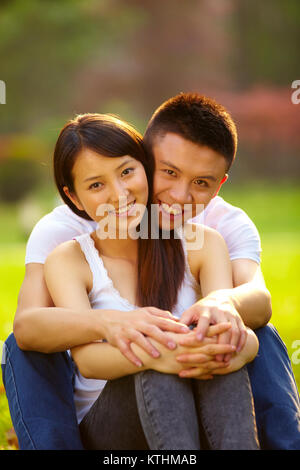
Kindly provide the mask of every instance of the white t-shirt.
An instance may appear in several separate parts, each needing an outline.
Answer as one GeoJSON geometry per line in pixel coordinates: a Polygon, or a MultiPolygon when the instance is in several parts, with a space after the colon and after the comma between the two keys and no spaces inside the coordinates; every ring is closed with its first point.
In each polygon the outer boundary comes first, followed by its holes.
{"type": "MultiPolygon", "coordinates": [[[[254,224],[243,210],[233,206],[225,201],[219,196],[215,196],[202,213],[192,220],[195,223],[200,223],[210,227],[216,230],[222,235],[226,242],[231,260],[240,259],[249,259],[253,260],[259,264],[260,260],[261,246],[259,234],[254,224]]],[[[65,204],[57,207],[50,213],[43,217],[34,227],[28,240],[26,250],[25,263],[44,263],[49,253],[58,245],[75,237],[86,233],[90,233],[96,230],[97,226],[96,222],[84,219],[72,212],[70,208],[65,204]]]]}

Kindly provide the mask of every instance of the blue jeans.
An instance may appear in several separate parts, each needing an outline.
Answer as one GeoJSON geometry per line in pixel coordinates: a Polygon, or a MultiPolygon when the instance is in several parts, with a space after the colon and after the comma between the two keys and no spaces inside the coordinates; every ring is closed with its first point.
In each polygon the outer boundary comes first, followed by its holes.
{"type": "Polygon", "coordinates": [[[300,405],[299,394],[286,347],[274,326],[270,324],[267,327],[261,328],[255,331],[260,343],[258,355],[253,362],[248,365],[248,369],[254,400],[259,439],[263,449],[290,450],[300,450],[300,405]]]}
{"type": "MultiPolygon", "coordinates": [[[[6,361],[2,364],[3,378],[13,424],[18,437],[20,449],[83,449],[77,424],[73,398],[73,365],[67,353],[46,354],[21,351],[16,344],[14,336],[10,335],[5,344],[6,354],[6,361]]],[[[300,449],[300,405],[298,392],[287,351],[276,330],[271,324],[256,331],[260,344],[258,355],[248,368],[254,399],[259,439],[262,449],[280,449],[293,450],[300,449]]]]}
{"type": "Polygon", "coordinates": [[[4,350],[5,356],[2,361],[2,374],[13,425],[19,441],[19,448],[23,450],[83,450],[76,417],[76,412],[73,397],[73,379],[74,373],[72,360],[67,353],[44,354],[36,352],[23,352],[17,345],[12,333],[5,342],[4,350]]]}

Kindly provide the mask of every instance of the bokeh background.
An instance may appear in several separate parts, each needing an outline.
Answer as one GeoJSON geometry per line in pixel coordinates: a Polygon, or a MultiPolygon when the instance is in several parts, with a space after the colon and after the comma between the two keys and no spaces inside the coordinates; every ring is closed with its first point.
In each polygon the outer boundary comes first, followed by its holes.
{"type": "MultiPolygon", "coordinates": [[[[143,133],[153,110],[166,99],[182,91],[197,91],[217,99],[232,113],[239,132],[239,149],[229,180],[220,193],[227,201],[244,209],[256,224],[262,239],[262,268],[273,299],[273,322],[287,346],[299,387],[300,379],[300,346],[296,347],[300,334],[299,309],[300,305],[299,284],[300,258],[299,233],[300,192],[298,182],[300,166],[300,104],[292,103],[292,83],[299,78],[300,6],[299,0],[252,0],[126,0],[0,0],[0,79],[6,83],[6,104],[0,104],[0,340],[4,341],[11,331],[18,293],[24,274],[24,257],[26,240],[36,221],[59,203],[52,179],[51,161],[54,144],[62,124],[79,112],[110,112],[128,120],[143,133]]],[[[5,393],[0,384],[0,445],[2,449],[15,448],[5,393]]]]}

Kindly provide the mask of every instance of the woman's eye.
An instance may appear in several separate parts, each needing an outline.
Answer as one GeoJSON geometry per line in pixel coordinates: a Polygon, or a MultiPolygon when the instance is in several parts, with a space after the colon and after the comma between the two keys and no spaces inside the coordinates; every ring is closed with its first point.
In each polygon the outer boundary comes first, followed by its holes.
{"type": "Polygon", "coordinates": [[[125,175],[125,176],[129,174],[133,171],[134,171],[134,168],[127,168],[122,171],[121,175],[125,175]]]}
{"type": "Polygon", "coordinates": [[[102,185],[102,183],[98,182],[94,182],[96,183],[92,183],[89,187],[89,189],[99,189],[102,185]]]}

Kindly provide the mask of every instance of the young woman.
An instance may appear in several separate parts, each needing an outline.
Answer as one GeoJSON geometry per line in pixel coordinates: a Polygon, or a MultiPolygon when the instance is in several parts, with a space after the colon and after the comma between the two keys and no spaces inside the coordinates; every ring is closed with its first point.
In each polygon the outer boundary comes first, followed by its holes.
{"type": "MultiPolygon", "coordinates": [[[[130,126],[117,118],[109,115],[88,114],[79,116],[65,125],[59,136],[54,153],[54,167],[56,183],[61,196],[74,212],[97,222],[99,229],[92,233],[80,236],[57,247],[49,256],[45,264],[45,278],[49,291],[56,306],[118,310],[121,317],[123,311],[144,309],[156,316],[161,308],[170,312],[170,321],[175,321],[185,309],[213,290],[232,287],[232,277],[229,258],[224,240],[213,230],[201,227],[196,230],[204,230],[204,243],[200,249],[189,251],[185,238],[176,238],[171,230],[169,238],[151,238],[151,201],[154,164],[143,148],[141,136],[130,126]],[[148,236],[138,236],[146,231],[148,236]]],[[[118,350],[99,338],[98,342],[73,348],[71,352],[78,369],[75,380],[75,405],[84,440],[89,448],[104,448],[98,435],[96,441],[89,437],[97,433],[102,420],[98,405],[112,382],[118,385],[113,379],[118,379],[145,371],[154,371],[162,374],[162,381],[171,375],[180,388],[185,381],[176,375],[190,366],[175,359],[191,348],[180,346],[180,334],[169,334],[177,344],[176,350],[170,351],[153,341],[161,357],[151,359],[140,347],[134,346],[144,362],[135,367],[118,350]]],[[[189,422],[189,429],[195,429],[208,410],[213,410],[213,416],[220,417],[214,428],[223,428],[224,408],[233,416],[230,434],[233,448],[258,449],[255,424],[252,412],[251,391],[244,381],[248,379],[244,375],[239,378],[239,388],[234,384],[230,393],[222,391],[223,376],[219,378],[217,396],[214,386],[205,385],[206,398],[199,407],[197,402],[203,394],[195,393],[197,412],[189,419],[194,421],[194,428],[189,422]],[[243,420],[237,419],[232,412],[232,403],[243,412],[243,420]]],[[[257,338],[249,329],[246,344],[238,355],[232,345],[217,344],[217,335],[229,328],[228,324],[211,325],[207,337],[192,350],[199,355],[199,378],[209,378],[211,368],[215,374],[230,376],[254,358],[258,349],[257,338]],[[217,354],[232,356],[229,362],[214,360],[217,354]]],[[[124,411],[124,401],[131,398],[124,395],[111,403],[109,412],[121,415],[124,411]]],[[[199,387],[194,380],[184,385],[190,390],[179,399],[188,407],[191,387],[199,387]]],[[[180,448],[200,448],[194,433],[191,443],[189,435],[180,448]]],[[[140,413],[143,429],[147,437],[147,413],[140,413]]],[[[108,448],[125,448],[115,441],[108,448]]],[[[133,440],[128,448],[138,448],[133,440]]],[[[154,448],[148,437],[146,446],[154,448]]],[[[170,441],[165,448],[174,448],[170,441]]],[[[162,410],[161,421],[166,421],[162,410]]],[[[181,428],[177,434],[184,434],[181,428]]]]}

